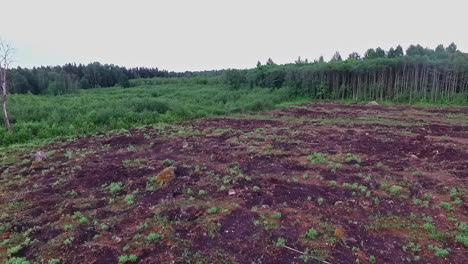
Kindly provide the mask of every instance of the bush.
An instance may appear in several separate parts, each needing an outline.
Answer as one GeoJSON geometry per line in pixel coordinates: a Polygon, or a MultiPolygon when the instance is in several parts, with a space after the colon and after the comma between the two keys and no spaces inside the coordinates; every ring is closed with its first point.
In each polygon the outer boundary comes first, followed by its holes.
{"type": "Polygon", "coordinates": [[[6,262],[6,264],[29,264],[30,262],[25,260],[24,258],[14,257],[9,259],[6,262]]]}
{"type": "Polygon", "coordinates": [[[316,238],[318,235],[317,231],[313,228],[312,228],[310,229],[309,229],[307,233],[306,232],[305,237],[311,240],[317,239],[316,238]]]}

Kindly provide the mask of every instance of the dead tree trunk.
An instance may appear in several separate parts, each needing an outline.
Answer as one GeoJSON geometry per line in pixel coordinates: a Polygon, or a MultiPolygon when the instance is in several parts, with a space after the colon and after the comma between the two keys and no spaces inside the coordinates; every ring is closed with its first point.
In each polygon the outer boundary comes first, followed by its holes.
{"type": "Polygon", "coordinates": [[[7,109],[7,84],[6,80],[8,67],[11,62],[11,57],[13,50],[8,44],[1,40],[0,41],[0,89],[2,100],[2,104],[3,118],[6,129],[9,131],[11,130],[11,126],[9,121],[7,109]]]}
{"type": "Polygon", "coordinates": [[[1,92],[2,94],[2,102],[3,118],[6,129],[9,131],[11,130],[11,126],[9,121],[7,109],[7,95],[6,76],[6,70],[7,69],[3,68],[0,70],[4,73],[1,74],[2,78],[1,92]]]}

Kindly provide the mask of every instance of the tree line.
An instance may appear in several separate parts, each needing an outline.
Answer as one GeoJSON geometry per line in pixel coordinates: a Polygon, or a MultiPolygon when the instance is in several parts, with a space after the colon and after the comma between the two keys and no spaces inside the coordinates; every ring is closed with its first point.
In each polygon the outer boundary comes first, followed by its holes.
{"type": "Polygon", "coordinates": [[[447,47],[440,45],[434,49],[424,48],[419,45],[410,45],[405,53],[400,45],[387,51],[380,48],[367,50],[363,56],[355,52],[351,53],[345,61],[337,51],[327,63],[322,57],[312,62],[299,58],[293,64],[277,65],[270,59],[263,65],[259,62],[256,68],[245,70],[229,70],[224,73],[224,81],[233,88],[260,86],[258,87],[273,88],[288,87],[292,94],[300,96],[308,96],[318,99],[388,100],[411,102],[417,101],[440,102],[468,102],[468,54],[458,50],[456,45],[452,43],[447,47]]]}
{"type": "Polygon", "coordinates": [[[87,65],[70,63],[62,66],[49,66],[35,67],[31,69],[18,67],[13,69],[8,69],[7,81],[10,93],[23,94],[27,93],[38,94],[42,94],[59,95],[76,92],[82,89],[105,87],[111,87],[117,85],[124,87],[130,87],[129,79],[148,78],[156,78],[154,77],[168,78],[192,76],[196,75],[207,76],[216,75],[218,71],[192,72],[177,72],[143,67],[127,68],[111,64],[102,64],[98,62],[94,62],[87,65]]]}

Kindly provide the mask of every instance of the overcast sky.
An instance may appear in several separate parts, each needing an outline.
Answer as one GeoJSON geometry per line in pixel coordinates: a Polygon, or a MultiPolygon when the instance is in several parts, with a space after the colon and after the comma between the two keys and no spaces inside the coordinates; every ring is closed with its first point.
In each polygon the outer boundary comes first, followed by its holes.
{"type": "Polygon", "coordinates": [[[337,0],[309,1],[289,0],[280,1],[268,0],[180,0],[152,1],[82,0],[78,1],[56,0],[0,0],[0,36],[16,47],[15,66],[29,67],[43,65],[60,65],[68,62],[85,63],[96,61],[127,66],[145,66],[178,71],[254,67],[258,60],[264,62],[270,57],[277,63],[293,62],[298,56],[312,60],[322,55],[328,60],[337,50],[345,57],[354,50],[363,54],[367,48],[380,46],[386,50],[399,44],[405,49],[410,44],[420,44],[425,47],[434,48],[438,43],[445,46],[454,41],[460,50],[468,53],[468,0],[390,0],[337,0]]]}

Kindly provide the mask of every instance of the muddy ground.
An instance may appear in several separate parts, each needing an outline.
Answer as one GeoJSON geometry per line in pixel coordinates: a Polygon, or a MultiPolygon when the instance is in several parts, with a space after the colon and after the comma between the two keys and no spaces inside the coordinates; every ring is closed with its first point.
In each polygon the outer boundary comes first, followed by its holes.
{"type": "Polygon", "coordinates": [[[3,154],[0,183],[0,261],[23,259],[33,263],[257,263],[468,263],[468,210],[466,202],[468,187],[468,108],[445,108],[437,109],[400,106],[374,106],[331,104],[309,104],[257,114],[205,119],[177,125],[162,125],[71,140],[61,140],[37,149],[20,149],[3,154]],[[162,185],[156,184],[156,175],[169,166],[174,168],[174,177],[165,179],[162,185]],[[48,157],[38,168],[30,169],[35,151],[44,151],[48,157]]]}

